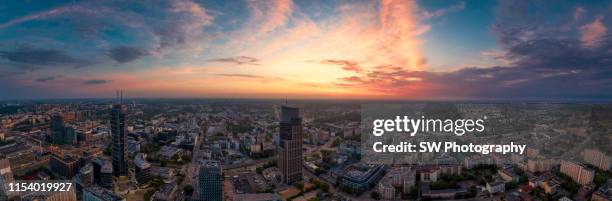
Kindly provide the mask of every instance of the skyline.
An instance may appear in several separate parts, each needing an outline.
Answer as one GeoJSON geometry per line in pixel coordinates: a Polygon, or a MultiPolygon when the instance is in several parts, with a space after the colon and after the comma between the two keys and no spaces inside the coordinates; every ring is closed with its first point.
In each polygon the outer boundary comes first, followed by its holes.
{"type": "Polygon", "coordinates": [[[0,99],[111,98],[117,88],[125,90],[130,98],[238,98],[349,99],[434,100],[545,99],[572,99],[611,100],[612,94],[612,36],[608,30],[612,25],[612,3],[608,1],[571,2],[565,1],[552,5],[545,2],[492,1],[488,2],[453,1],[290,1],[161,1],[155,3],[92,1],[70,2],[10,2],[0,6],[0,60],[0,83],[3,87],[0,99]]]}

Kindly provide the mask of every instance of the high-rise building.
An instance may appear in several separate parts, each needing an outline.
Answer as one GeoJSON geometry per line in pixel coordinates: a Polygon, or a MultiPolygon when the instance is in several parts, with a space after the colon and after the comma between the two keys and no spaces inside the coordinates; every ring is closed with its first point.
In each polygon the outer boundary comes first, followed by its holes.
{"type": "Polygon", "coordinates": [[[562,162],[561,160],[560,172],[565,174],[572,178],[575,182],[580,184],[582,185],[586,185],[592,183],[595,173],[593,170],[583,166],[583,165],[573,162],[563,160],[562,162]]]}
{"type": "Polygon", "coordinates": [[[60,114],[56,114],[51,117],[50,128],[51,126],[52,135],[52,139],[53,143],[58,144],[63,144],[64,142],[64,132],[65,132],[63,116],[60,115],[60,114]]]}
{"type": "Polygon", "coordinates": [[[302,179],[302,165],[303,161],[302,154],[302,141],[303,135],[302,120],[299,116],[299,110],[300,109],[286,106],[282,106],[281,111],[279,141],[279,154],[278,163],[282,178],[285,183],[289,184],[301,181],[302,179]]]}
{"type": "Polygon", "coordinates": [[[611,159],[604,153],[598,150],[592,149],[587,149],[582,152],[583,159],[588,163],[600,169],[605,171],[610,170],[612,164],[611,163],[611,159]]]}
{"type": "Polygon", "coordinates": [[[117,177],[122,176],[128,176],[128,165],[127,142],[127,131],[126,127],[127,107],[121,104],[116,104],[111,107],[110,113],[110,124],[112,140],[112,157],[113,175],[117,177]]]}
{"type": "Polygon", "coordinates": [[[223,201],[223,185],[222,170],[220,164],[216,161],[209,160],[200,161],[200,166],[199,168],[197,190],[198,200],[215,201],[223,201]]]}

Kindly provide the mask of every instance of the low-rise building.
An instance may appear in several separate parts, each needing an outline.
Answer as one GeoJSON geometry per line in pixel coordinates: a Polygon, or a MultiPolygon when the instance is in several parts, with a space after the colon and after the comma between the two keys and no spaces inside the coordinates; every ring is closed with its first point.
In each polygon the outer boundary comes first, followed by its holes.
{"type": "Polygon", "coordinates": [[[594,192],[593,193],[591,200],[594,201],[612,201],[612,179],[609,179],[606,183],[594,192]]]}
{"type": "Polygon", "coordinates": [[[486,185],[486,190],[491,194],[499,193],[503,193],[505,190],[505,182],[501,181],[497,180],[499,181],[487,182],[486,185]]]}
{"type": "Polygon", "coordinates": [[[344,173],[341,177],[341,188],[351,192],[363,192],[367,190],[374,184],[380,180],[383,176],[384,171],[385,167],[379,164],[364,164],[360,163],[349,166],[345,169],[344,173]]]}

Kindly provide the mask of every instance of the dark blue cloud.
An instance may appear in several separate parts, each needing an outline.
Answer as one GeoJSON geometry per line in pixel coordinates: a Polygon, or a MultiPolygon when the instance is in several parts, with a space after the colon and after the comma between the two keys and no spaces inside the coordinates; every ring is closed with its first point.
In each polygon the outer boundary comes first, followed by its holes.
{"type": "Polygon", "coordinates": [[[84,86],[85,85],[96,85],[105,84],[111,81],[109,80],[105,80],[95,79],[91,79],[93,80],[89,80],[83,81],[84,86]]]}
{"type": "Polygon", "coordinates": [[[133,61],[137,59],[147,55],[148,53],[145,51],[141,49],[135,47],[127,46],[117,46],[119,47],[112,48],[109,52],[109,56],[114,60],[120,63],[124,63],[133,61]]]}
{"type": "Polygon", "coordinates": [[[43,77],[35,79],[36,82],[46,82],[55,80],[58,77],[54,76],[50,76],[46,77],[43,77]]]}
{"type": "Polygon", "coordinates": [[[25,66],[42,67],[68,66],[75,67],[81,67],[86,66],[91,64],[90,62],[72,57],[63,51],[52,49],[43,49],[24,47],[13,50],[6,50],[0,51],[0,58],[4,59],[7,62],[25,66]]]}

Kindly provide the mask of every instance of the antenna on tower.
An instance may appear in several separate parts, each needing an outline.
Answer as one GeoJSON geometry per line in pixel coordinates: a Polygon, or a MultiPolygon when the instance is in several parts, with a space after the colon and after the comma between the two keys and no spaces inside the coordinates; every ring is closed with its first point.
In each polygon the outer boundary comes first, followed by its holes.
{"type": "Polygon", "coordinates": [[[285,105],[288,106],[288,97],[286,95],[285,100],[285,105]]]}
{"type": "Polygon", "coordinates": [[[121,88],[120,95],[120,104],[123,104],[123,92],[121,88]]]}

